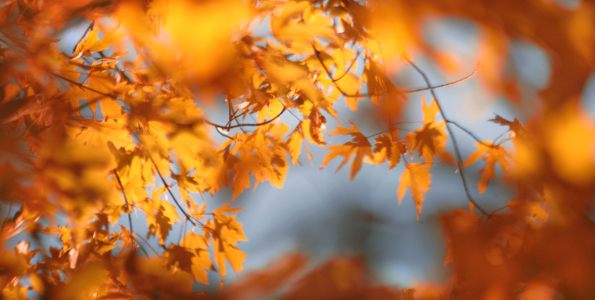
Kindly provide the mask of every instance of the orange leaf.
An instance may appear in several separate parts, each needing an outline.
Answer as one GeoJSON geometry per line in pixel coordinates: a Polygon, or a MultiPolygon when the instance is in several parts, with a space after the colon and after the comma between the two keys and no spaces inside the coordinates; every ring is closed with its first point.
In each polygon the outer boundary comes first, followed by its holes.
{"type": "Polygon", "coordinates": [[[82,55],[85,51],[92,52],[99,52],[105,50],[115,41],[120,38],[124,36],[124,33],[116,33],[117,30],[107,32],[102,39],[98,39],[99,27],[97,27],[88,33],[86,38],[77,45],[73,55],[75,57],[82,55]]]}
{"type": "Polygon", "coordinates": [[[406,187],[410,189],[417,212],[417,219],[419,220],[420,215],[424,198],[424,193],[428,192],[431,183],[429,170],[431,166],[430,164],[418,163],[409,163],[405,169],[400,179],[398,193],[399,205],[406,191],[406,187]]]}
{"type": "Polygon", "coordinates": [[[471,154],[467,160],[463,163],[462,167],[470,165],[476,162],[481,156],[487,162],[486,166],[480,171],[482,178],[478,184],[480,193],[483,193],[488,186],[490,181],[495,177],[495,164],[499,163],[504,173],[504,178],[506,182],[508,180],[510,164],[508,160],[511,157],[503,147],[498,146],[494,146],[489,142],[485,142],[481,143],[475,143],[478,149],[475,153],[471,154]]]}
{"type": "Polygon", "coordinates": [[[323,162],[320,167],[322,169],[330,161],[339,156],[343,156],[345,160],[338,166],[336,171],[338,171],[346,164],[349,159],[355,155],[355,158],[351,165],[350,179],[353,179],[357,173],[361,169],[362,161],[366,156],[373,160],[371,145],[367,139],[351,121],[352,129],[341,127],[337,127],[337,129],[330,134],[331,136],[339,134],[344,135],[349,135],[353,136],[353,141],[340,145],[331,146],[327,148],[332,153],[327,154],[323,162]]]}
{"type": "Polygon", "coordinates": [[[243,268],[243,262],[247,255],[242,252],[235,244],[240,241],[247,241],[242,229],[242,225],[235,220],[237,216],[230,216],[223,214],[236,212],[244,208],[230,208],[228,203],[213,212],[214,222],[209,221],[205,226],[209,236],[212,236],[214,256],[214,260],[219,269],[219,273],[221,277],[226,275],[225,261],[229,262],[234,272],[240,272],[243,268]]]}
{"type": "Polygon", "coordinates": [[[298,158],[301,152],[301,144],[304,138],[304,135],[300,130],[302,123],[301,121],[296,128],[291,134],[289,140],[288,138],[287,144],[292,161],[292,165],[298,162],[298,158]]]}

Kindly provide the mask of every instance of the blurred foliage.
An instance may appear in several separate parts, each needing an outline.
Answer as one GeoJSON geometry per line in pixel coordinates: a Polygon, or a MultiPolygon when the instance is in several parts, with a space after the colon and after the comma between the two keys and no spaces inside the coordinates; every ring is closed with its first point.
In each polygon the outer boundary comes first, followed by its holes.
{"type": "Polygon", "coordinates": [[[551,1],[476,0],[388,1],[318,0],[273,1],[225,0],[214,1],[122,0],[3,0],[0,10],[0,201],[6,204],[1,228],[0,287],[3,299],[201,299],[207,296],[193,288],[193,282],[208,283],[206,270],[219,272],[222,299],[238,299],[269,296],[284,299],[549,299],[591,299],[595,291],[595,224],[590,215],[595,196],[595,126],[580,106],[579,97],[595,65],[595,2],[584,0],[571,10],[551,1]],[[399,202],[409,190],[420,218],[424,197],[432,185],[432,167],[443,163],[456,166],[471,207],[446,213],[441,219],[449,247],[445,262],[453,271],[452,279],[444,283],[400,289],[380,285],[370,274],[363,259],[338,257],[311,269],[305,256],[296,253],[228,287],[222,284],[228,268],[240,273],[246,256],[236,245],[247,239],[236,217],[241,207],[206,207],[196,196],[230,187],[235,198],[246,189],[266,181],[281,189],[290,166],[298,163],[303,148],[311,160],[310,147],[326,147],[330,152],[320,167],[342,156],[338,170],[351,161],[350,179],[356,176],[363,163],[388,166],[405,165],[398,189],[399,202]],[[426,42],[420,31],[426,21],[446,16],[469,19],[480,31],[477,78],[493,93],[506,96],[516,106],[522,99],[522,83],[506,72],[508,51],[512,38],[533,42],[550,56],[552,73],[549,84],[539,93],[540,103],[526,123],[499,117],[492,119],[511,135],[501,140],[483,141],[446,116],[432,89],[464,80],[432,86],[411,56],[419,51],[432,57],[446,73],[460,74],[464,64],[426,42]],[[489,213],[472,198],[464,170],[470,164],[482,164],[478,193],[483,193],[494,180],[509,186],[515,195],[504,208],[489,213]],[[334,107],[340,99],[355,113],[363,101],[370,101],[385,130],[378,133],[362,132],[356,124],[339,116],[334,107]],[[431,90],[434,99],[423,105],[418,129],[402,135],[399,128],[407,93],[431,90]],[[390,79],[398,62],[410,65],[425,79],[428,87],[409,91],[398,88],[390,79]],[[71,53],[60,51],[57,35],[83,23],[89,25],[71,53]],[[464,160],[451,130],[458,127],[477,140],[477,151],[464,160]],[[329,135],[345,135],[352,141],[330,145],[325,141],[327,117],[351,126],[335,128],[329,135]],[[229,111],[226,124],[218,124],[202,109],[219,103],[229,111]],[[135,234],[131,217],[146,217],[148,236],[135,234]],[[249,30],[266,19],[270,28],[264,37],[249,30]],[[43,246],[46,235],[60,242],[60,247],[43,246]],[[288,113],[298,121],[295,128],[279,117],[288,113]],[[15,248],[7,249],[6,240],[24,236],[15,248]],[[65,214],[68,224],[59,227],[55,218],[65,214]],[[160,247],[155,250],[146,240],[155,238],[160,247]],[[181,224],[182,233],[171,232],[174,224],[181,224]],[[224,136],[226,142],[216,143],[215,135],[224,136]],[[445,150],[452,143],[455,155],[445,150]]]}

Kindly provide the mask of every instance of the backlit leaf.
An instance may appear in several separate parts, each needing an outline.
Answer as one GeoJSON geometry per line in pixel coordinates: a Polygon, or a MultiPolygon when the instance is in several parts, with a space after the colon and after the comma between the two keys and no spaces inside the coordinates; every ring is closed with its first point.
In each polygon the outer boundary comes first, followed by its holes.
{"type": "Polygon", "coordinates": [[[421,213],[422,205],[424,198],[424,194],[429,191],[431,181],[430,179],[431,175],[429,172],[431,165],[422,163],[409,163],[406,167],[400,179],[398,190],[398,198],[400,203],[408,187],[410,191],[417,211],[417,217],[418,221],[421,213]]]}
{"type": "Polygon", "coordinates": [[[353,140],[342,145],[329,146],[327,149],[331,151],[331,153],[327,154],[320,168],[322,168],[328,164],[332,160],[340,156],[344,157],[343,162],[337,167],[336,171],[339,171],[354,155],[355,157],[351,165],[350,179],[353,179],[361,167],[363,160],[367,157],[373,160],[372,147],[367,139],[352,122],[350,122],[352,129],[341,127],[336,127],[338,128],[329,135],[352,135],[353,140]]]}

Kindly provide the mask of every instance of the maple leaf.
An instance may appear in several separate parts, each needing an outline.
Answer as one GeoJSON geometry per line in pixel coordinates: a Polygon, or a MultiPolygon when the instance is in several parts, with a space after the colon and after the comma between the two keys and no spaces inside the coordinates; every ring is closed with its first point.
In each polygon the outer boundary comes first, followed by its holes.
{"type": "Polygon", "coordinates": [[[520,216],[524,217],[528,217],[532,219],[532,220],[536,220],[542,222],[546,222],[548,219],[548,214],[545,209],[541,207],[541,203],[537,201],[529,200],[518,199],[514,199],[508,202],[508,206],[512,211],[520,216]]]}
{"type": "Polygon", "coordinates": [[[292,160],[292,164],[294,164],[298,162],[298,158],[301,152],[301,146],[302,142],[304,139],[304,135],[300,130],[302,123],[301,121],[296,128],[291,134],[287,142],[287,146],[292,160]]]}
{"type": "Polygon", "coordinates": [[[430,187],[431,180],[430,179],[431,175],[429,172],[431,165],[426,163],[409,163],[406,167],[400,179],[398,190],[399,205],[408,187],[410,191],[417,211],[417,221],[421,213],[422,205],[424,198],[424,193],[427,193],[430,187]]]}
{"type": "Polygon", "coordinates": [[[273,33],[280,41],[286,41],[290,40],[294,41],[302,39],[308,41],[313,36],[319,36],[329,40],[334,38],[335,32],[332,27],[332,23],[329,18],[325,18],[316,10],[309,10],[310,6],[308,3],[292,2],[285,2],[279,14],[271,17],[270,26],[273,33]],[[302,19],[294,17],[302,13],[302,19]]]}
{"type": "Polygon", "coordinates": [[[168,236],[172,228],[171,222],[169,218],[164,215],[163,211],[159,210],[154,216],[155,223],[148,226],[150,230],[147,235],[147,239],[152,235],[157,235],[160,244],[163,245],[165,244],[165,240],[168,236]]]}
{"type": "Polygon", "coordinates": [[[407,142],[409,151],[411,156],[413,151],[416,150],[419,156],[424,158],[430,165],[433,161],[433,156],[437,155],[441,162],[454,165],[456,161],[452,155],[452,154],[446,151],[447,133],[443,128],[447,124],[444,122],[436,123],[435,115],[440,112],[439,108],[435,100],[427,107],[423,98],[422,99],[422,111],[424,115],[424,127],[410,133],[403,139],[407,142]]]}
{"type": "Polygon", "coordinates": [[[98,40],[99,29],[101,28],[97,27],[89,31],[86,38],[79,43],[76,47],[73,56],[77,58],[81,56],[85,52],[99,52],[107,49],[114,42],[124,36],[124,33],[119,33],[115,30],[108,31],[104,37],[98,40]]]}
{"type": "Polygon", "coordinates": [[[206,238],[212,237],[213,243],[214,259],[215,263],[219,268],[220,277],[225,276],[226,272],[225,261],[229,262],[234,272],[240,272],[243,268],[243,260],[247,257],[235,244],[240,241],[247,241],[242,229],[242,225],[235,220],[237,216],[229,216],[224,214],[234,213],[244,208],[230,208],[228,203],[213,211],[213,221],[209,220],[205,225],[205,234],[206,238]]]}
{"type": "Polygon", "coordinates": [[[342,145],[329,146],[327,149],[331,151],[331,153],[327,154],[323,162],[320,167],[321,169],[329,163],[330,161],[339,156],[343,156],[344,158],[343,162],[337,167],[336,171],[339,171],[354,155],[355,157],[351,165],[350,179],[353,179],[357,173],[361,168],[362,162],[366,156],[373,160],[372,147],[367,139],[351,121],[350,122],[352,129],[341,127],[337,127],[336,130],[330,133],[331,136],[339,134],[342,135],[349,135],[353,136],[353,140],[342,145]]]}
{"type": "Polygon", "coordinates": [[[192,274],[192,263],[193,253],[189,251],[184,247],[177,245],[170,245],[165,252],[166,257],[168,258],[167,265],[174,269],[178,268],[187,273],[192,274]]]}
{"type": "Polygon", "coordinates": [[[464,167],[475,163],[481,157],[486,163],[485,167],[480,172],[482,175],[481,179],[478,185],[480,193],[483,193],[488,186],[490,181],[495,177],[495,164],[498,163],[504,172],[504,177],[505,181],[508,181],[510,171],[509,171],[511,155],[501,146],[493,145],[489,142],[485,142],[481,143],[476,143],[478,150],[469,156],[469,158],[461,165],[464,167]]]}
{"type": "Polygon", "coordinates": [[[515,117],[514,121],[509,121],[497,115],[496,114],[496,118],[488,120],[490,121],[504,126],[509,126],[509,130],[513,132],[516,136],[526,136],[527,131],[519,121],[515,117]]]}
{"type": "Polygon", "coordinates": [[[317,145],[322,146],[326,144],[323,140],[322,132],[326,131],[326,120],[324,116],[320,112],[318,109],[313,108],[310,113],[307,120],[302,121],[303,132],[307,138],[309,142],[317,145]]]}
{"type": "Polygon", "coordinates": [[[204,236],[191,232],[187,232],[185,236],[179,244],[192,254],[191,260],[191,264],[189,264],[190,272],[196,280],[205,284],[208,284],[208,279],[206,269],[216,271],[210,259],[209,251],[207,249],[207,242],[204,236]]]}
{"type": "Polygon", "coordinates": [[[382,135],[376,138],[375,143],[375,147],[373,151],[373,159],[366,159],[366,161],[378,165],[382,164],[384,161],[388,160],[389,164],[389,170],[392,170],[399,162],[402,154],[406,153],[406,146],[393,136],[398,136],[398,132],[394,132],[394,133],[382,135]]]}
{"type": "Polygon", "coordinates": [[[118,123],[114,120],[110,119],[103,122],[92,120],[86,120],[69,120],[68,124],[68,134],[74,139],[80,142],[81,144],[91,146],[102,146],[110,143],[117,149],[122,148],[131,151],[137,147],[130,135],[128,128],[124,125],[118,123]]]}
{"type": "Polygon", "coordinates": [[[455,165],[455,160],[451,153],[445,151],[447,138],[446,137],[446,131],[442,128],[445,124],[441,123],[441,127],[437,127],[432,123],[426,123],[424,127],[408,134],[404,139],[407,143],[410,154],[410,156],[415,149],[419,156],[425,159],[427,163],[432,163],[434,155],[437,155],[441,162],[455,165]]]}

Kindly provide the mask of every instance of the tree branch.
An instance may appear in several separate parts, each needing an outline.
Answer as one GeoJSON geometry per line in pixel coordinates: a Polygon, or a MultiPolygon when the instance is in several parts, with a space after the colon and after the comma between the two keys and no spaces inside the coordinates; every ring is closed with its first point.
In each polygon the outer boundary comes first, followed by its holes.
{"type": "Polygon", "coordinates": [[[478,63],[472,72],[472,73],[465,77],[455,81],[448,83],[436,86],[430,87],[422,88],[411,90],[402,90],[403,93],[412,93],[430,90],[439,88],[446,87],[459,83],[460,83],[472,77],[477,72],[479,67],[479,63],[478,63]]]}
{"type": "MultiPolygon", "coordinates": [[[[332,74],[325,64],[320,55],[320,51],[317,50],[313,43],[311,43],[315,54],[319,62],[322,66],[330,80],[332,81],[334,85],[341,94],[346,97],[355,98],[375,96],[380,96],[388,93],[368,94],[362,94],[358,93],[355,95],[349,95],[338,86],[336,82],[342,78],[349,72],[350,66],[346,73],[336,79],[333,78],[332,74]]],[[[477,64],[475,68],[471,74],[461,79],[448,83],[436,86],[429,86],[425,88],[421,88],[412,90],[398,90],[399,92],[404,93],[413,93],[425,91],[450,86],[464,81],[472,77],[478,70],[479,64],[477,64]]]]}
{"type": "Polygon", "coordinates": [[[457,123],[453,121],[448,120],[444,119],[447,123],[451,123],[466,133],[478,142],[483,145],[487,147],[494,147],[493,145],[489,145],[482,141],[467,129],[461,126],[457,123]]]}
{"type": "Polygon", "coordinates": [[[249,126],[256,127],[260,126],[265,125],[272,122],[278,118],[286,111],[286,107],[284,107],[280,113],[278,115],[271,119],[267,121],[261,123],[245,124],[241,124],[230,126],[224,126],[213,123],[207,120],[205,120],[206,123],[214,127],[227,130],[240,127],[247,127],[249,126]]]}
{"type": "Polygon", "coordinates": [[[465,192],[469,201],[469,202],[473,203],[476,208],[484,215],[488,215],[488,213],[475,202],[471,195],[464,175],[463,168],[461,164],[462,159],[456,139],[454,134],[449,125],[448,118],[446,117],[444,112],[427,76],[420,68],[407,58],[405,58],[412,67],[421,75],[428,86],[432,95],[435,100],[438,107],[441,115],[443,119],[447,122],[446,127],[452,139],[453,144],[457,158],[457,165],[459,169],[465,192]]]}

